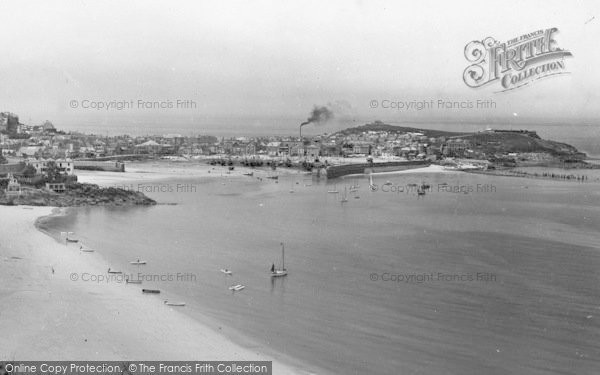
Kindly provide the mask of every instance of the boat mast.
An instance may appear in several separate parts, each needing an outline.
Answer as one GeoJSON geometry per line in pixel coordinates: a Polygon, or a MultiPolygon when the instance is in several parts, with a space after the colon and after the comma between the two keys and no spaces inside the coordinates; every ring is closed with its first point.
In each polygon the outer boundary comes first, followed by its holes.
{"type": "Polygon", "coordinates": [[[285,244],[281,243],[282,247],[282,270],[285,270],[284,252],[284,245],[285,244]]]}

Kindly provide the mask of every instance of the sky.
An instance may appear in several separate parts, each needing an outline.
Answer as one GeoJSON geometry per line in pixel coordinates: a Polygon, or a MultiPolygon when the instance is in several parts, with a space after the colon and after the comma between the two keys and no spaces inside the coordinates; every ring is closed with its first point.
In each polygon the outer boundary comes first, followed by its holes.
{"type": "Polygon", "coordinates": [[[21,122],[36,124],[50,119],[58,128],[100,132],[122,128],[136,131],[155,128],[176,133],[182,128],[196,127],[199,133],[220,130],[243,133],[287,129],[294,133],[315,105],[328,105],[335,110],[335,123],[303,127],[306,132],[323,132],[322,127],[340,128],[378,120],[391,123],[416,122],[443,122],[488,124],[509,123],[593,123],[599,119],[600,53],[600,1],[508,1],[491,3],[482,1],[169,1],[79,1],[34,1],[0,2],[3,28],[0,38],[4,53],[0,63],[0,110],[19,114],[21,122]],[[503,42],[537,30],[558,27],[555,39],[559,47],[570,51],[573,56],[564,60],[568,74],[543,79],[518,89],[500,93],[498,83],[474,89],[463,83],[463,72],[469,64],[463,53],[468,42],[491,37],[503,42]],[[494,101],[494,108],[440,108],[438,101],[453,102],[494,101]],[[388,108],[392,103],[433,101],[434,106],[420,110],[388,108]],[[146,102],[157,102],[167,108],[148,108],[146,102]],[[96,106],[112,102],[114,107],[100,109],[96,106]],[[116,109],[117,103],[129,103],[129,108],[116,109]]]}

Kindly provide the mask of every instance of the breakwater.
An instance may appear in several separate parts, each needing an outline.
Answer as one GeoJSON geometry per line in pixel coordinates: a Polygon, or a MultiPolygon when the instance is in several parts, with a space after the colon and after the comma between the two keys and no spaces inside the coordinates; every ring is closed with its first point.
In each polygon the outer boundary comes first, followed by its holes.
{"type": "Polygon", "coordinates": [[[391,172],[409,169],[420,168],[429,166],[431,162],[427,160],[421,160],[417,161],[401,161],[372,163],[363,163],[339,165],[331,166],[314,170],[313,174],[319,177],[336,178],[347,175],[354,174],[374,173],[383,172],[391,172]]]}
{"type": "Polygon", "coordinates": [[[105,171],[118,172],[125,172],[125,164],[121,162],[117,161],[101,161],[79,160],[74,160],[74,169],[87,170],[105,171]]]}

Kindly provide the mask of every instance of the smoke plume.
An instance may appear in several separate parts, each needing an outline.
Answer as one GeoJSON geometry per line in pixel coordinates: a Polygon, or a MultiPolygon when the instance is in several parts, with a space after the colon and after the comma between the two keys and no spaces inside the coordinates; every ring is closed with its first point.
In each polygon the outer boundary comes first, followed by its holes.
{"type": "Polygon", "coordinates": [[[326,123],[334,118],[334,112],[327,106],[319,106],[315,105],[310,115],[307,120],[300,125],[301,126],[307,125],[311,123],[318,125],[322,125],[326,123]]]}

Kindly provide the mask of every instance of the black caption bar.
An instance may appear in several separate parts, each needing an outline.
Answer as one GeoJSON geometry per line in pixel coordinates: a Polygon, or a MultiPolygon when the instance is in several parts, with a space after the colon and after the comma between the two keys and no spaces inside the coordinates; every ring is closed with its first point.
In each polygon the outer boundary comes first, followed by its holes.
{"type": "Polygon", "coordinates": [[[164,375],[182,374],[235,375],[245,375],[249,374],[272,375],[272,361],[267,361],[8,361],[0,363],[0,374],[29,375],[135,375],[145,375],[149,374],[164,375]]]}

